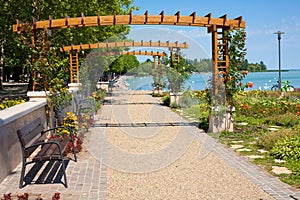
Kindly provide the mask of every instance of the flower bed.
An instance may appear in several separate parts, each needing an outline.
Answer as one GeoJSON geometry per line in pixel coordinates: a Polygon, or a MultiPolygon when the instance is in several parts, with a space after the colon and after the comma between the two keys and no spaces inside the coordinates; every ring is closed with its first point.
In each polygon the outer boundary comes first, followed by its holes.
{"type": "Polygon", "coordinates": [[[1,100],[0,105],[0,110],[3,110],[10,107],[23,103],[29,100],[28,99],[28,98],[19,97],[17,98],[3,98],[5,99],[1,100]]]}

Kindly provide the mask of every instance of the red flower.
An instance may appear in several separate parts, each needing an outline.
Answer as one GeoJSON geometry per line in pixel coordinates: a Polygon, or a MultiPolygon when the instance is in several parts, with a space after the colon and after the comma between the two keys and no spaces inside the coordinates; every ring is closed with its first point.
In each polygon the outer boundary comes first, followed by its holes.
{"type": "Polygon", "coordinates": [[[52,200],[60,200],[60,194],[61,193],[57,192],[53,195],[52,200]]]}
{"type": "Polygon", "coordinates": [[[244,109],[248,108],[248,107],[244,102],[243,107],[244,109]]]}
{"type": "Polygon", "coordinates": [[[247,75],[248,73],[248,71],[247,70],[243,70],[242,73],[243,75],[247,75]]]}
{"type": "Polygon", "coordinates": [[[254,84],[252,83],[254,82],[248,82],[248,87],[252,88],[254,84]]]}
{"type": "Polygon", "coordinates": [[[300,111],[297,111],[297,115],[300,115],[300,111]]]}

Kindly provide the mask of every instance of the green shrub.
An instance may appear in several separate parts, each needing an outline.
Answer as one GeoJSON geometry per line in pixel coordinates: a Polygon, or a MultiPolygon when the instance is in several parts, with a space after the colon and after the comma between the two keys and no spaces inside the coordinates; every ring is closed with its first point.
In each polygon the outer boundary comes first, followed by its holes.
{"type": "Polygon", "coordinates": [[[284,129],[282,130],[276,131],[272,131],[264,133],[262,137],[260,138],[259,139],[257,143],[259,147],[263,148],[270,151],[278,141],[279,141],[292,136],[295,135],[295,131],[294,130],[284,129]]]}
{"type": "Polygon", "coordinates": [[[163,94],[162,93],[152,92],[152,97],[163,97],[163,94]]]}
{"type": "Polygon", "coordinates": [[[298,115],[297,117],[297,114],[291,113],[286,113],[286,114],[266,117],[265,122],[265,123],[279,126],[292,127],[293,127],[300,124],[300,120],[298,115]]]}
{"type": "Polygon", "coordinates": [[[179,108],[181,106],[175,102],[172,102],[170,105],[171,108],[179,108]]]}
{"type": "Polygon", "coordinates": [[[272,149],[270,153],[271,153],[272,156],[279,159],[290,160],[300,160],[300,135],[294,135],[296,136],[288,137],[286,138],[278,141],[272,149]]]}
{"type": "MultiPolygon", "coordinates": [[[[287,163],[288,167],[292,170],[292,174],[298,177],[299,180],[300,178],[300,164],[299,160],[288,160],[287,163]]],[[[300,182],[299,183],[300,185],[300,182]]]]}
{"type": "Polygon", "coordinates": [[[164,96],[162,98],[163,105],[168,106],[170,105],[170,95],[171,94],[168,93],[164,94],[164,96]]]}
{"type": "Polygon", "coordinates": [[[180,103],[181,107],[186,108],[188,108],[192,106],[192,105],[196,105],[199,104],[198,100],[191,97],[186,96],[182,96],[181,101],[180,99],[180,103]]]}

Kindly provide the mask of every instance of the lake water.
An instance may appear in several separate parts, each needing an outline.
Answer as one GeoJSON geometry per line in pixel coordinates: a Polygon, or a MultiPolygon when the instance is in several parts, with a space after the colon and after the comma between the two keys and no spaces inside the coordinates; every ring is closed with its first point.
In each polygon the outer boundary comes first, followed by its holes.
{"type": "MultiPolygon", "coordinates": [[[[243,81],[243,83],[251,82],[255,83],[254,84],[253,88],[249,88],[246,90],[270,90],[273,85],[277,83],[278,76],[278,72],[256,72],[254,73],[248,73],[248,74],[243,81]]],[[[203,73],[199,74],[193,74],[187,82],[186,84],[186,88],[189,87],[193,90],[201,90],[206,88],[207,82],[211,77],[211,73],[203,73]]],[[[144,77],[138,77],[125,79],[129,84],[130,89],[135,90],[152,90],[152,86],[153,80],[151,76],[144,77]]],[[[290,81],[292,85],[296,88],[300,88],[300,71],[295,71],[291,70],[286,72],[281,72],[281,77],[282,81],[290,81]]]]}

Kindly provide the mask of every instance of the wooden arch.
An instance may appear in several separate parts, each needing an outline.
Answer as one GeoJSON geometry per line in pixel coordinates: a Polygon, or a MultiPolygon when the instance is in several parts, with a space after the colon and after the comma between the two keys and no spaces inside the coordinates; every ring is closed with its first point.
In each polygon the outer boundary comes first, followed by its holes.
{"type": "MultiPolygon", "coordinates": [[[[66,15],[66,17],[61,19],[54,19],[50,16],[48,20],[38,21],[34,18],[31,27],[32,30],[47,29],[69,28],[76,27],[97,26],[120,25],[167,25],[184,26],[207,27],[208,33],[212,33],[212,62],[213,60],[212,79],[214,95],[218,93],[217,87],[218,75],[219,71],[227,70],[229,64],[228,49],[228,41],[225,36],[225,30],[244,28],[246,27],[245,21],[243,21],[241,16],[234,19],[228,19],[226,14],[218,18],[213,18],[211,13],[202,17],[196,15],[196,11],[188,16],[181,16],[179,11],[174,15],[165,15],[163,10],[159,15],[149,15],[147,10],[144,15],[133,15],[131,11],[129,15],[117,15],[115,11],[113,15],[105,16],[101,16],[100,13],[96,16],[84,16],[83,14],[79,17],[71,18],[66,15]]],[[[24,31],[27,25],[17,20],[17,23],[13,25],[13,31],[16,32],[24,31]]]]}
{"type": "MultiPolygon", "coordinates": [[[[155,42],[151,41],[145,41],[141,40],[143,41],[133,41],[111,42],[106,42],[91,44],[84,44],[76,45],[64,46],[60,48],[60,51],[65,52],[69,52],[70,54],[70,83],[79,82],[79,72],[78,51],[83,50],[89,49],[104,48],[125,47],[164,47],[169,49],[171,53],[170,57],[174,58],[174,49],[176,49],[176,54],[179,58],[179,50],[183,48],[189,48],[189,46],[186,42],[182,43],[178,43],[178,41],[172,43],[168,41],[164,42],[159,41],[155,42]]],[[[158,55],[152,55],[154,59],[154,69],[156,69],[156,64],[160,64],[160,57],[162,57],[166,55],[162,55],[156,54],[158,55]]],[[[146,54],[126,54],[129,55],[144,55],[146,54]]],[[[177,60],[179,60],[178,57],[177,60]]]]}

